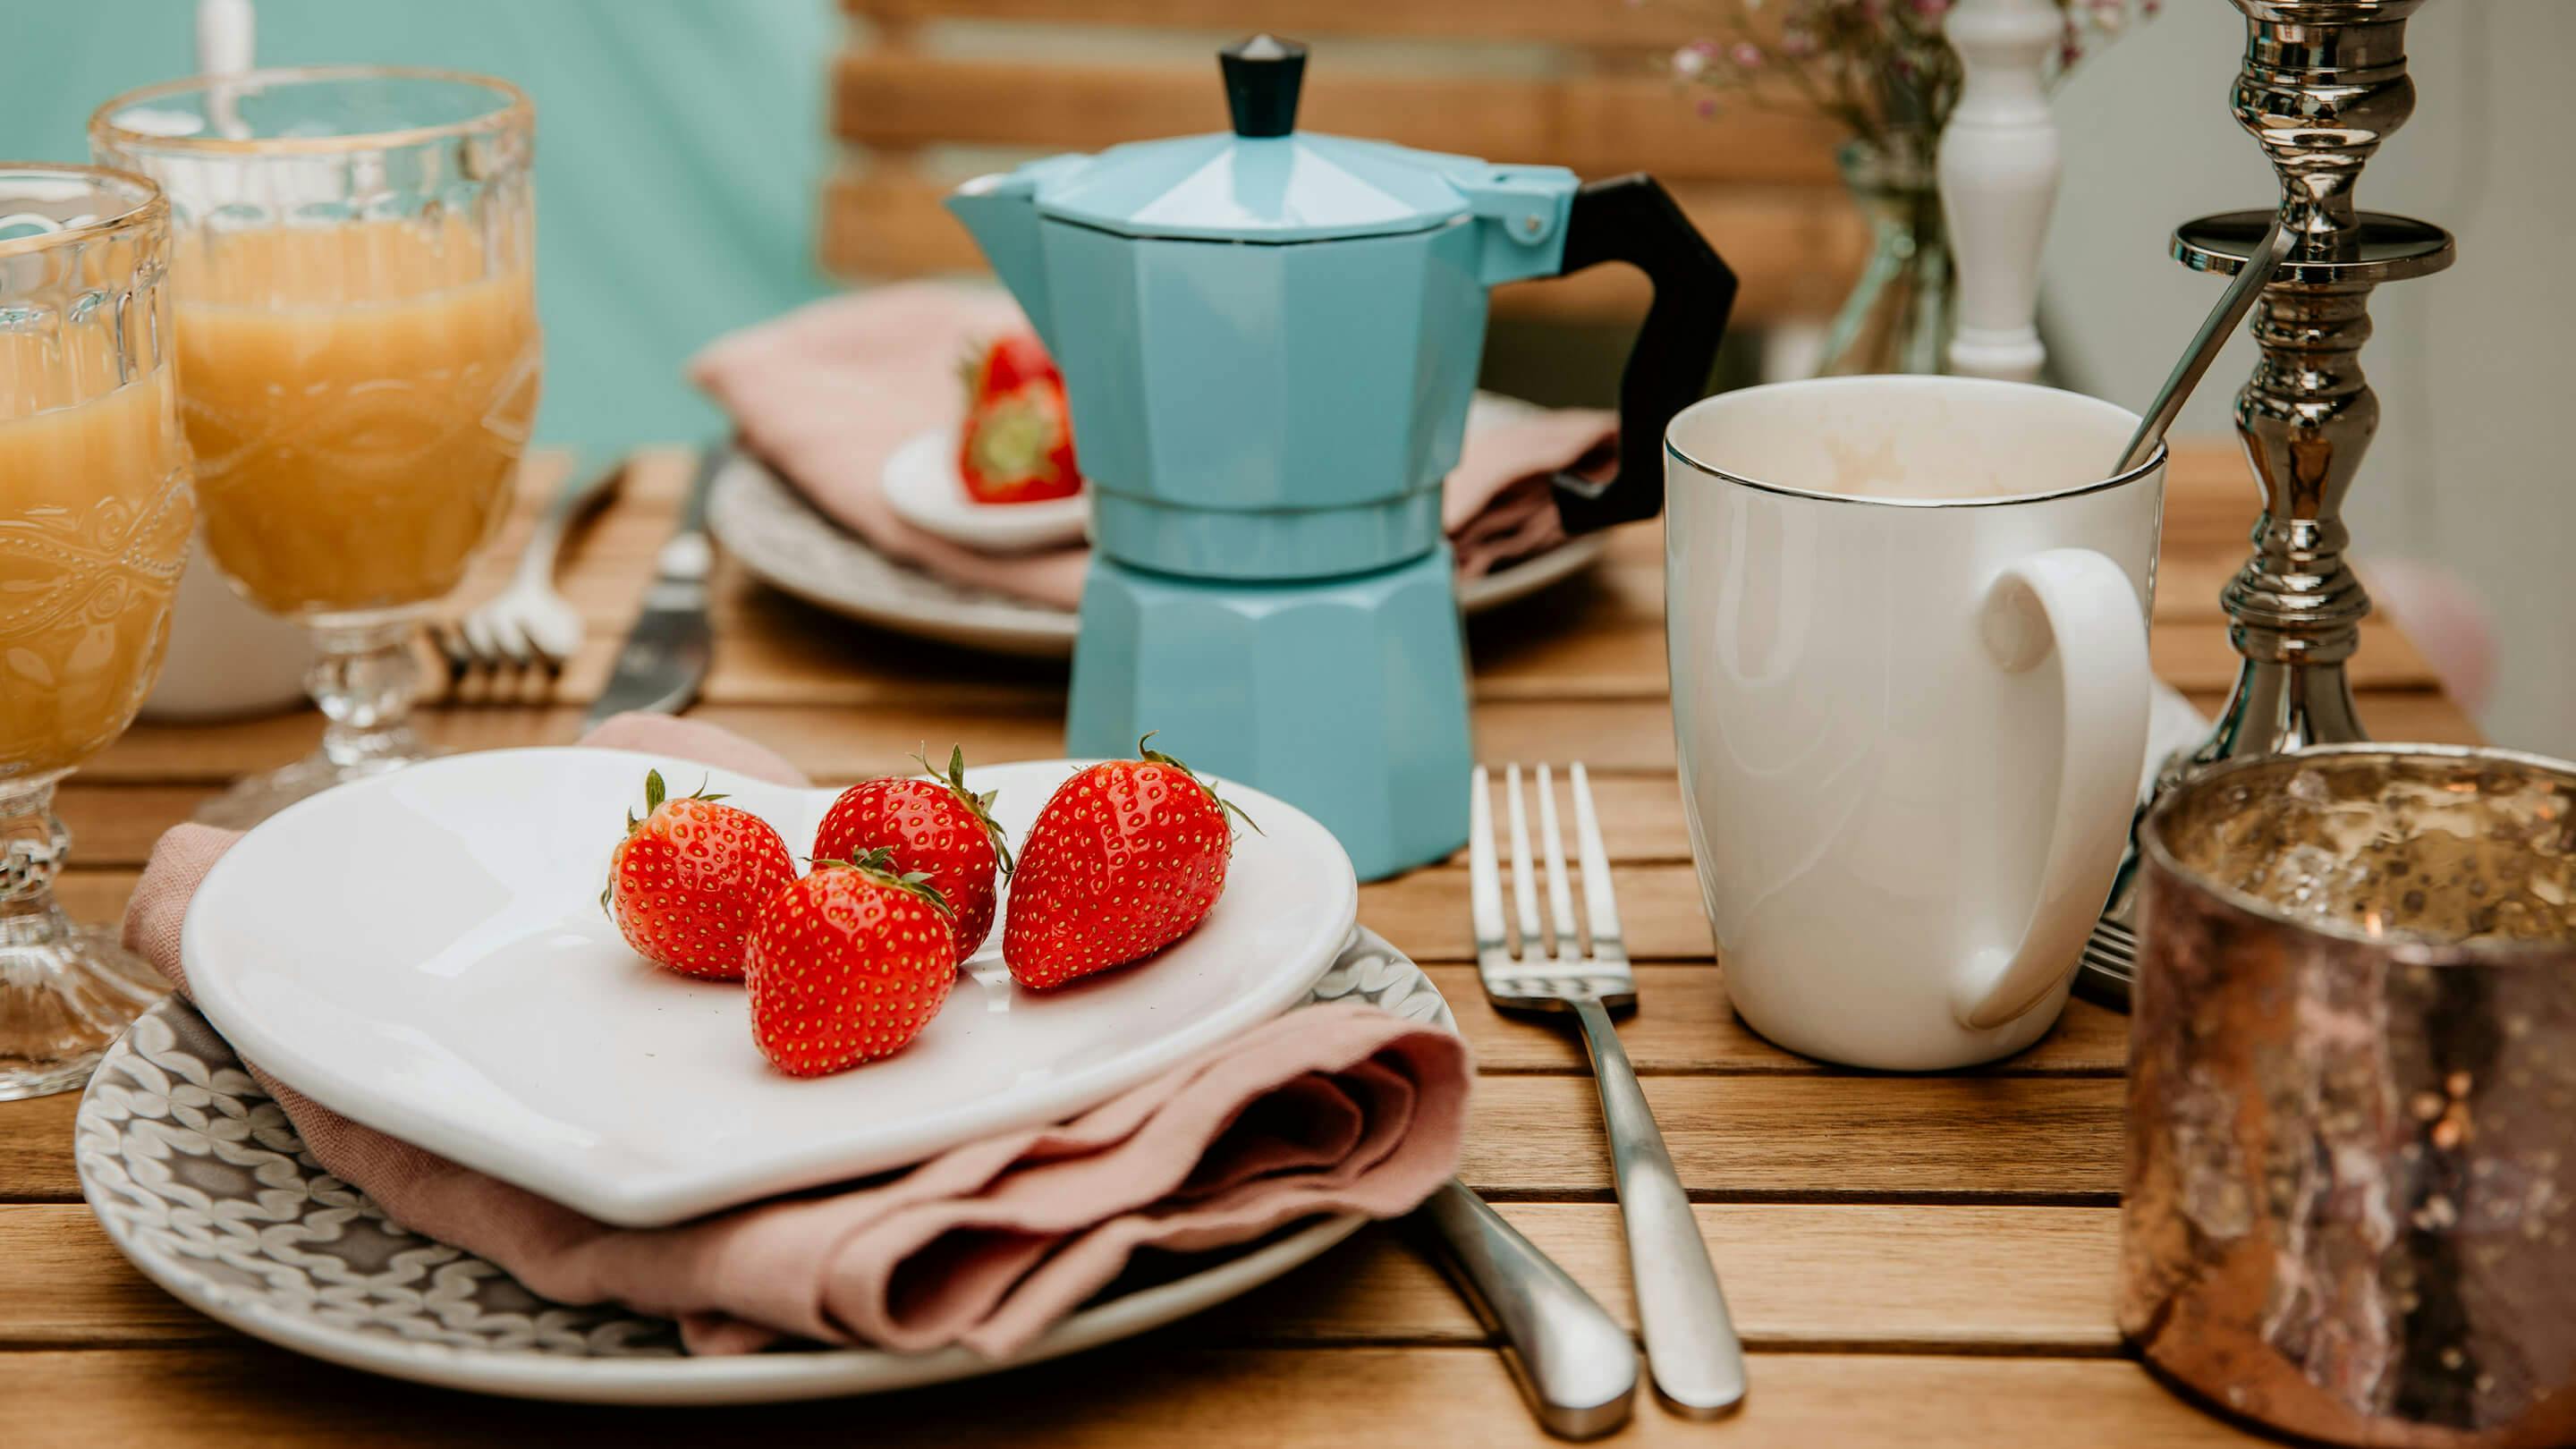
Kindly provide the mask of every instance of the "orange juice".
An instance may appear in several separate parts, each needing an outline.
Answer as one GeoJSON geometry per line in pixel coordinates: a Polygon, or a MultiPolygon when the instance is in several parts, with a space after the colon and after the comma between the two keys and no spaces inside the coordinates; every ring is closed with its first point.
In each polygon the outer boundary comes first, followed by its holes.
{"type": "Polygon", "coordinates": [[[393,221],[194,235],[183,240],[174,272],[182,402],[212,557],[259,606],[282,615],[344,614],[420,604],[448,594],[502,517],[537,399],[539,346],[530,278],[523,265],[487,269],[481,237],[460,220],[441,228],[393,221]]]}
{"type": "Polygon", "coordinates": [[[183,446],[169,423],[172,381],[166,366],[115,387],[112,350],[66,360],[44,355],[53,342],[0,334],[0,780],[45,776],[70,769],[108,745],[128,726],[158,671],[193,517],[183,446]]]}

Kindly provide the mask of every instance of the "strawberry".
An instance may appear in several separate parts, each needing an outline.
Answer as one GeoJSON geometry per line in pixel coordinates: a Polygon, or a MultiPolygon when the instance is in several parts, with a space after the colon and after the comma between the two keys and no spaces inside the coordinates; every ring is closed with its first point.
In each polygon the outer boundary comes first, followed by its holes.
{"type": "Polygon", "coordinates": [[[816,860],[851,859],[876,848],[889,849],[895,870],[919,872],[944,898],[952,912],[960,962],[984,944],[996,915],[998,874],[1011,870],[1011,857],[1001,828],[990,812],[994,793],[975,794],[965,784],[962,748],[954,747],[945,775],[917,755],[929,779],[876,779],[851,787],[835,801],[818,828],[812,854],[816,860]]]}
{"type": "Polygon", "coordinates": [[[1173,757],[1146,747],[1151,735],[1139,743],[1140,759],[1105,762],[1080,771],[1056,790],[1025,837],[1004,923],[1004,960],[1015,981],[1030,989],[1049,988],[1148,956],[1186,935],[1207,915],[1223,889],[1232,840],[1226,811],[1243,816],[1173,757]]]}
{"type": "Polygon", "coordinates": [[[919,872],[893,873],[886,851],[875,850],[852,861],[817,861],[812,872],[775,892],[762,907],[746,948],[746,971],[753,1036],[761,1052],[779,1069],[794,1076],[824,1075],[895,1053],[914,1040],[939,1011],[956,979],[956,952],[946,904],[919,872]]]}
{"type": "Polygon", "coordinates": [[[758,907],[796,876],[785,842],[768,823],[703,791],[671,800],[659,771],[648,771],[645,781],[646,812],[641,821],[629,812],[626,835],[614,848],[601,901],[632,948],[655,963],[686,975],[731,980],[744,976],[744,942],[758,907]]]}
{"type": "Polygon", "coordinates": [[[976,502],[1009,504],[1070,496],[1081,488],[1062,376],[1036,337],[1020,334],[995,339],[969,358],[962,369],[967,392],[966,414],[959,435],[958,469],[968,493],[976,502]]]}

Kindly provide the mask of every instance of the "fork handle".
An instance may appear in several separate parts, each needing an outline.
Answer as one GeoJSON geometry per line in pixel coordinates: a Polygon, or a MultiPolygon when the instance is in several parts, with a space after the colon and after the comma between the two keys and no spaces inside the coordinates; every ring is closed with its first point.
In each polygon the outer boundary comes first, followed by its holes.
{"type": "Polygon", "coordinates": [[[1606,1009],[1595,999],[1574,1002],[1603,1106],[1647,1358],[1658,1397],[1675,1413],[1690,1418],[1714,1418],[1736,1409],[1746,1392],[1746,1368],[1715,1269],[1657,1124],[1606,1009]]]}
{"type": "Polygon", "coordinates": [[[1499,1336],[1506,1363],[1543,1428],[1561,1437],[1580,1440],[1608,1434],[1629,1420],[1638,1376],[1637,1352],[1624,1329],[1568,1274],[1458,1180],[1452,1178],[1424,1204],[1419,1215],[1435,1231],[1440,1260],[1485,1325],[1499,1336]]]}

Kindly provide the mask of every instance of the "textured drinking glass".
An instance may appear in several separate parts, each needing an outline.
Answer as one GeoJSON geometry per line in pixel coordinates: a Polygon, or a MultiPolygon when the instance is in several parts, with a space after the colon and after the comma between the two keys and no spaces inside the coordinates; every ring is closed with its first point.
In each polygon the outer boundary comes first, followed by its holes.
{"type": "Polygon", "coordinates": [[[406,721],[419,676],[411,641],[425,609],[450,592],[504,517],[538,397],[541,349],[533,298],[533,111],[516,87],[472,75],[387,67],[267,71],[162,84],[111,100],[90,122],[94,154],[157,179],[170,197],[182,416],[193,447],[209,557],[255,606],[310,626],[321,649],[308,686],[327,721],[320,749],[302,762],[243,782],[199,811],[200,819],[242,828],[333,784],[416,761],[428,753],[406,721]]]}
{"type": "Polygon", "coordinates": [[[193,517],[187,458],[176,409],[167,287],[170,223],[162,193],[141,177],[77,166],[0,162],[0,1101],[78,1087],[108,1044],[163,991],[159,976],[103,930],[73,926],[51,890],[70,838],[51,808],[55,783],[115,740],[132,721],[159,668],[193,517]]]}

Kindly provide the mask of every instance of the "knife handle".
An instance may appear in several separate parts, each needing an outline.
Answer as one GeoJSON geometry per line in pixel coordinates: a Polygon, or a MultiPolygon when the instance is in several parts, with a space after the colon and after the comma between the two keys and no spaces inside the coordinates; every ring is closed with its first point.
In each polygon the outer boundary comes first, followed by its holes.
{"type": "Polygon", "coordinates": [[[1628,1421],[1638,1380],[1638,1354],[1628,1334],[1578,1283],[1469,1189],[1454,1178],[1434,1193],[1417,1214],[1432,1230],[1439,1261],[1487,1328],[1499,1336],[1501,1355],[1541,1425],[1552,1434],[1575,1440],[1598,1438],[1628,1421]]]}

